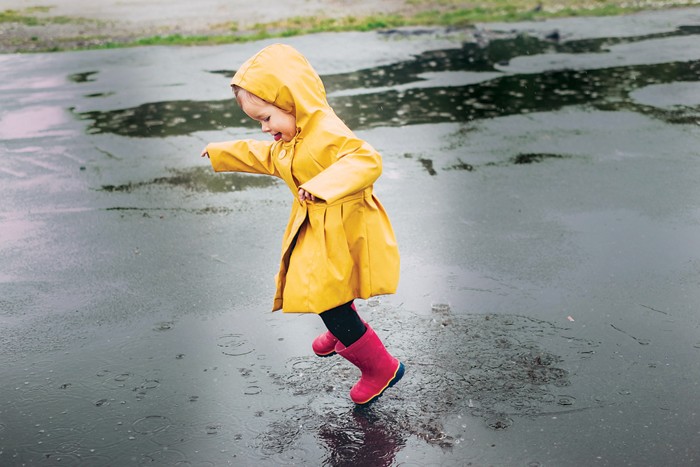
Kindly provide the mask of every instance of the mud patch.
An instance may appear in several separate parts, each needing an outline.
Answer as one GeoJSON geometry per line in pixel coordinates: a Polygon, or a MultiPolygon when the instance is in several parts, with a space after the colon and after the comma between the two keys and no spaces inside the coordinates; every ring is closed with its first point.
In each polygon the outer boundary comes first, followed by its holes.
{"type": "Polygon", "coordinates": [[[168,170],[172,175],[143,182],[131,182],[120,185],[103,185],[100,191],[111,192],[124,192],[129,193],[135,190],[157,186],[181,187],[191,191],[220,193],[245,190],[251,188],[265,188],[277,185],[277,180],[273,178],[248,174],[234,173],[227,173],[223,174],[215,173],[208,167],[196,167],[184,170],[172,169],[168,170]]]}
{"type": "Polygon", "coordinates": [[[449,309],[434,311],[432,317],[403,314],[396,320],[376,314],[369,320],[392,352],[406,364],[406,374],[401,381],[370,406],[351,409],[348,391],[359,376],[359,371],[341,357],[321,359],[311,356],[288,360],[286,374],[271,374],[273,382],[296,396],[307,399],[305,410],[294,411],[294,423],[273,421],[265,434],[258,439],[262,450],[281,449],[281,445],[265,446],[268,440],[275,440],[286,433],[281,427],[301,425],[317,433],[326,446],[330,463],[391,458],[411,436],[441,448],[450,448],[464,441],[464,431],[446,428],[445,419],[476,417],[492,430],[506,430],[523,417],[533,417],[586,409],[578,404],[572,393],[569,367],[588,357],[599,344],[565,336],[567,330],[547,322],[516,315],[451,315],[449,309]],[[568,361],[552,348],[557,348],[572,361],[568,361]]]}

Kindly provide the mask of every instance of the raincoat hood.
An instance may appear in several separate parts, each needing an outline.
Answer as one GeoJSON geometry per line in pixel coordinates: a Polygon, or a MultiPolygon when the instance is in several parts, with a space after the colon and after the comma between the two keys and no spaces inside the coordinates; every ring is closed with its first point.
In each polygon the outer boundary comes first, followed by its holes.
{"type": "Polygon", "coordinates": [[[263,49],[244,63],[235,74],[230,85],[237,85],[285,111],[295,114],[297,127],[303,132],[306,125],[315,115],[331,110],[326,98],[325,88],[319,76],[304,56],[292,47],[284,44],[274,44],[263,49]]]}

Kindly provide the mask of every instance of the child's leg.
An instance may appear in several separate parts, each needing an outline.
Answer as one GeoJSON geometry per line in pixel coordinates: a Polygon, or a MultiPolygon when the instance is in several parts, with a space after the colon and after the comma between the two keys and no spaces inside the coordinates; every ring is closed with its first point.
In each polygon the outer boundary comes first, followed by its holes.
{"type": "Polygon", "coordinates": [[[326,311],[320,314],[327,328],[343,345],[347,347],[351,345],[362,337],[366,330],[365,325],[357,313],[352,301],[347,303],[326,311]]]}

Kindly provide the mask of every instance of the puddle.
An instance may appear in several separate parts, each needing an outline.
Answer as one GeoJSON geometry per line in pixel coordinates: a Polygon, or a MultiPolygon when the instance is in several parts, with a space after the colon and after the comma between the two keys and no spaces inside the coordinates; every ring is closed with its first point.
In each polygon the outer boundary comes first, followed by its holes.
{"type": "MultiPolygon", "coordinates": [[[[502,162],[489,162],[482,164],[470,164],[465,162],[460,159],[454,164],[443,169],[449,171],[466,171],[470,172],[482,167],[496,167],[516,165],[524,165],[544,162],[551,159],[556,160],[566,159],[572,157],[568,155],[543,153],[520,153],[506,161],[502,162]]],[[[429,175],[434,176],[438,174],[437,170],[434,167],[434,163],[432,159],[419,158],[418,161],[428,173],[429,175]]],[[[412,158],[412,155],[407,153],[406,158],[412,158]]]]}
{"type": "Polygon", "coordinates": [[[73,82],[78,83],[92,82],[96,80],[92,77],[100,72],[96,71],[89,71],[87,72],[82,72],[69,75],[68,79],[73,82]]]}
{"type": "Polygon", "coordinates": [[[511,161],[512,164],[529,164],[541,162],[547,159],[561,159],[565,157],[557,154],[542,154],[540,153],[536,154],[528,153],[526,154],[519,154],[512,158],[511,161]]]}
{"type": "Polygon", "coordinates": [[[61,128],[64,124],[70,120],[68,113],[62,108],[55,106],[32,106],[18,110],[5,113],[0,113],[0,138],[9,140],[11,139],[38,138],[45,136],[62,136],[70,134],[68,130],[61,128]]]}
{"type": "MultiPolygon", "coordinates": [[[[597,53],[605,58],[608,47],[662,38],[698,34],[699,27],[685,27],[671,33],[623,38],[612,38],[559,42],[525,35],[479,43],[465,43],[462,48],[426,52],[409,61],[348,73],[323,76],[331,105],[351,128],[360,129],[381,126],[401,126],[428,123],[461,122],[533,112],[554,111],[571,105],[589,105],[606,110],[630,110],[654,116],[672,123],[687,123],[698,117],[697,105],[690,115],[679,115],[676,110],[649,106],[637,102],[629,94],[646,86],[695,81],[700,74],[700,61],[643,64],[585,70],[544,71],[539,73],[509,74],[498,72],[515,58],[551,54],[570,54],[597,53]]],[[[87,130],[91,133],[114,133],[125,136],[160,137],[190,134],[194,132],[239,127],[256,128],[257,124],[246,117],[232,99],[221,101],[176,101],[151,103],[132,108],[101,112],[79,113],[80,118],[93,121],[87,130]]],[[[217,70],[212,72],[230,77],[234,71],[217,70]]]]}
{"type": "MultiPolygon", "coordinates": [[[[441,446],[453,445],[460,433],[443,433],[439,421],[453,414],[476,416],[493,429],[508,429],[519,417],[547,415],[572,408],[585,409],[585,404],[576,404],[576,398],[562,391],[572,384],[568,368],[574,361],[568,362],[546,343],[565,349],[568,355],[576,355],[575,360],[587,359],[596,343],[564,337],[566,330],[550,323],[516,315],[481,315],[451,316],[449,312],[435,314],[433,319],[402,314],[400,322],[391,322],[392,334],[382,333],[388,348],[404,361],[409,378],[405,378],[365,412],[373,414],[395,429],[441,446]],[[409,347],[402,346],[402,342],[414,343],[409,347]],[[394,336],[401,336],[401,341],[394,340],[394,336]],[[415,351],[418,346],[423,352],[415,351]]],[[[274,381],[295,395],[308,399],[311,407],[342,406],[341,401],[358,376],[356,369],[340,358],[320,359],[311,356],[289,360],[286,373],[273,375],[274,381]],[[333,403],[324,399],[330,398],[339,400],[333,403]]],[[[322,426],[329,423],[324,409],[303,414],[300,423],[322,426]]]]}
{"type": "Polygon", "coordinates": [[[131,182],[119,185],[102,185],[101,190],[107,192],[121,192],[130,193],[137,190],[158,186],[180,187],[188,190],[200,192],[204,191],[218,193],[245,190],[251,188],[263,188],[274,186],[278,183],[275,178],[238,173],[215,173],[208,167],[197,167],[189,169],[170,169],[171,176],[161,177],[143,182],[131,182]]]}
{"type": "Polygon", "coordinates": [[[70,463],[84,456],[102,456],[106,463],[119,463],[131,456],[134,462],[171,465],[167,459],[183,462],[206,461],[218,465],[228,459],[244,465],[395,465],[402,450],[411,443],[469,457],[476,425],[487,431],[504,432],[535,418],[588,410],[617,402],[614,394],[596,394],[596,398],[581,397],[570,368],[581,369],[599,344],[570,336],[570,329],[520,315],[454,314],[447,303],[435,303],[429,316],[384,309],[368,318],[392,352],[406,364],[407,376],[372,405],[356,408],[347,393],[359,376],[357,369],[339,356],[323,359],[311,355],[288,358],[282,367],[270,368],[259,351],[251,347],[252,337],[236,333],[213,334],[207,345],[194,338],[197,351],[184,361],[175,357],[173,350],[181,348],[187,325],[174,326],[172,321],[156,322],[150,348],[134,348],[129,339],[121,347],[132,358],[137,355],[149,363],[125,372],[127,361],[103,355],[85,355],[88,371],[74,373],[71,380],[52,372],[55,361],[39,362],[11,381],[35,389],[24,401],[13,400],[14,411],[31,405],[36,413],[30,420],[36,429],[35,442],[23,440],[27,448],[25,460],[43,458],[70,463]],[[65,408],[65,412],[44,418],[38,415],[44,406],[65,408]],[[69,428],[81,411],[90,412],[69,428]]]}
{"type": "Polygon", "coordinates": [[[326,451],[323,465],[366,465],[393,465],[397,452],[413,438],[442,449],[452,449],[467,441],[467,434],[477,418],[488,429],[499,431],[509,429],[526,417],[551,416],[569,411],[580,411],[605,404],[603,400],[578,402],[572,394],[572,380],[568,367],[580,365],[599,344],[565,336],[566,330],[550,323],[516,315],[452,315],[447,307],[438,307],[430,317],[402,313],[401,318],[386,325],[393,330],[389,334],[374,314],[373,321],[389,349],[405,363],[408,376],[369,407],[346,408],[347,392],[359,375],[356,369],[341,358],[318,359],[313,356],[289,359],[284,372],[271,374],[273,382],[304,402],[303,406],[290,407],[286,414],[267,414],[271,420],[266,431],[257,437],[258,449],[265,455],[276,455],[279,462],[288,462],[305,447],[298,428],[314,432],[326,451]],[[457,420],[457,424],[445,422],[450,419],[457,420]],[[563,351],[569,361],[557,353],[563,351]]]}

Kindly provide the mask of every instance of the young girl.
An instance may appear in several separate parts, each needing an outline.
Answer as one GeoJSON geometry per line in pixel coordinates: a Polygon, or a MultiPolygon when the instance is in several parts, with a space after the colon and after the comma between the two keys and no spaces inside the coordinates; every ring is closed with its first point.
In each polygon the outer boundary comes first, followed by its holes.
{"type": "Polygon", "coordinates": [[[321,79],[303,55],[290,46],[277,44],[267,47],[245,62],[235,74],[231,83],[238,104],[247,115],[261,124],[262,131],[271,135],[273,141],[242,140],[208,144],[201,157],[210,157],[214,171],[233,171],[272,175],[282,179],[295,196],[284,237],[273,310],[319,314],[328,330],[311,343],[315,354],[324,357],[337,353],[361,369],[361,377],[350,392],[351,399],[358,405],[370,403],[402,378],[404,365],[389,354],[371,327],[358,316],[352,300],[396,292],[399,275],[399,254],[393,230],[382,206],[373,194],[373,184],[382,171],[381,156],[367,143],[359,139],[336,115],[328,103],[321,79]]]}

